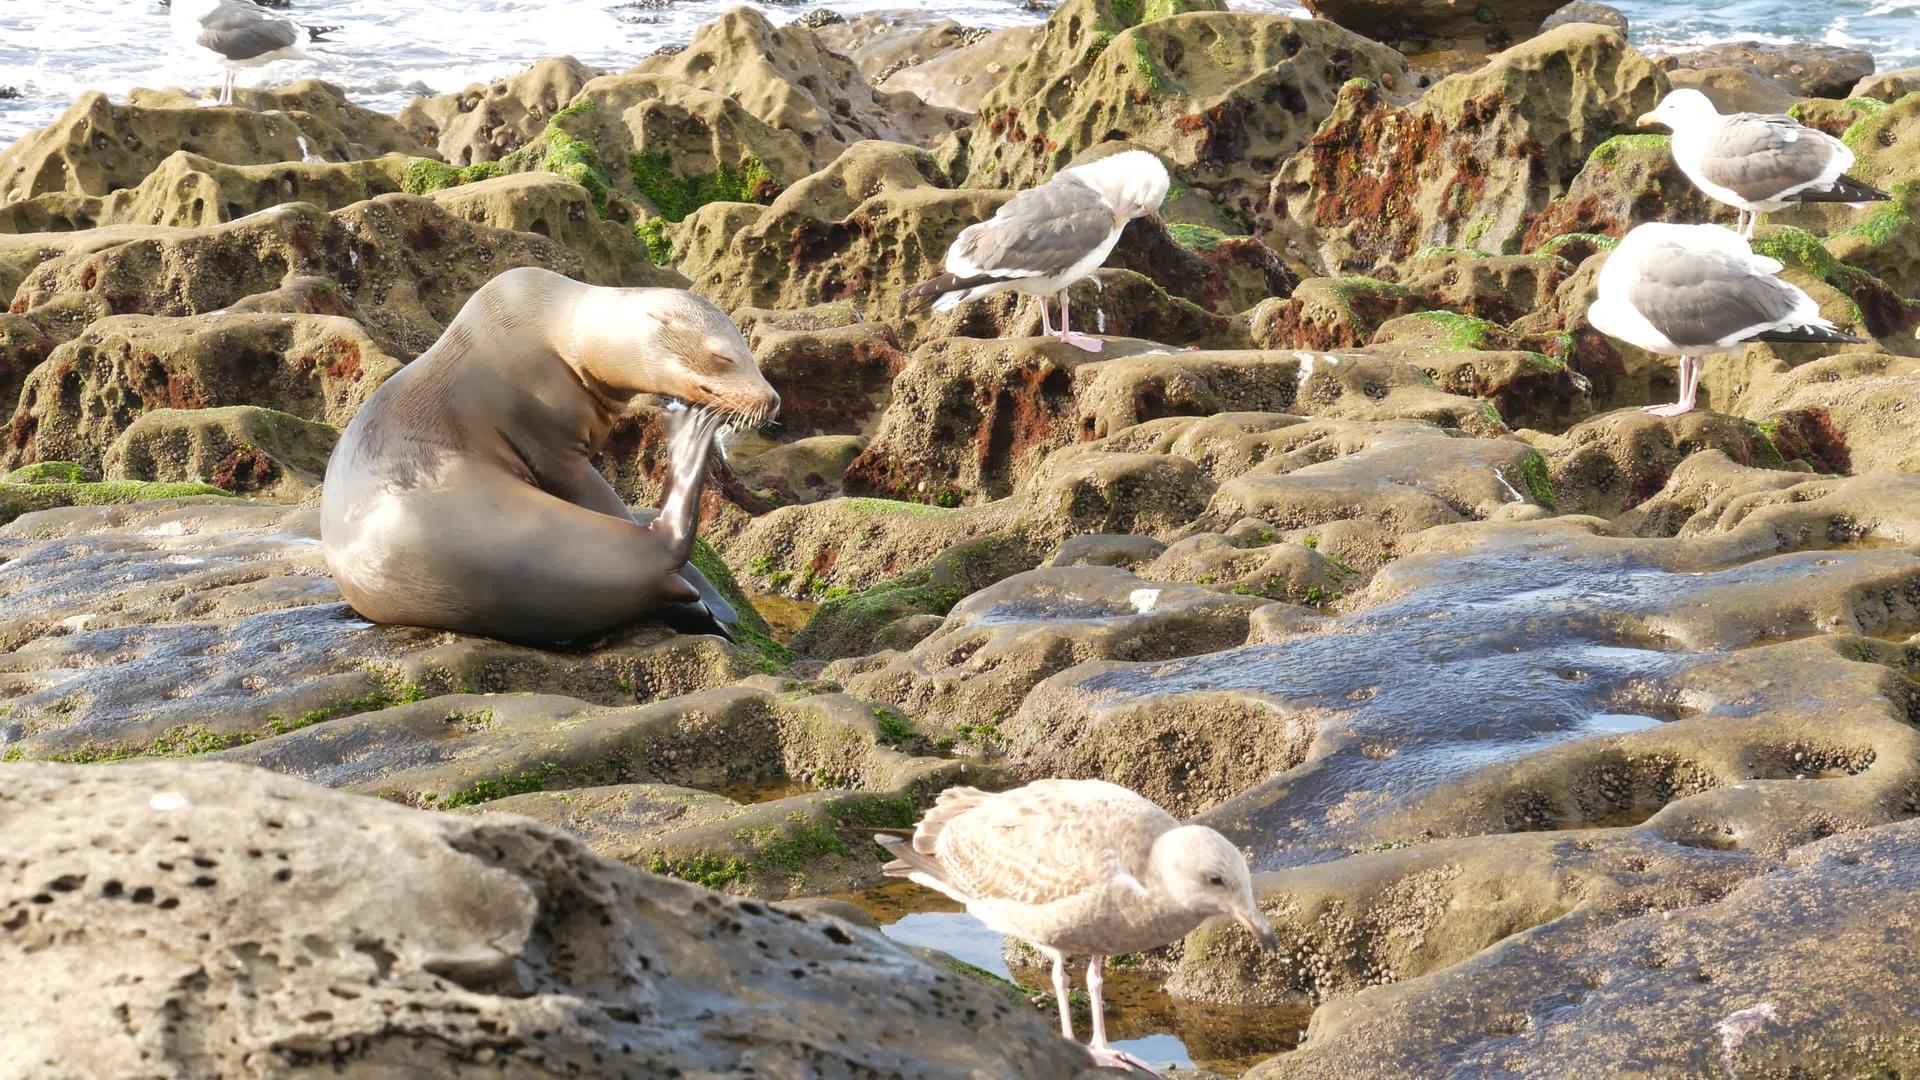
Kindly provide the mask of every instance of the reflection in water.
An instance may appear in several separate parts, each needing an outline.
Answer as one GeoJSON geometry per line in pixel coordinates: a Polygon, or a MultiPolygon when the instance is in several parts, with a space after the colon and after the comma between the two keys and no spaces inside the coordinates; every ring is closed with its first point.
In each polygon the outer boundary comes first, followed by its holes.
{"type": "MultiPolygon", "coordinates": [[[[1307,1007],[1254,1007],[1217,1005],[1173,999],[1161,989],[1161,979],[1122,960],[1109,962],[1106,986],[1108,1032],[1114,1045],[1158,1067],[1197,1067],[1236,1076],[1264,1059],[1298,1046],[1311,1013],[1307,1007]]],[[[947,897],[909,882],[894,881],[874,889],[838,897],[860,906],[875,918],[889,938],[908,945],[933,949],[1019,985],[1040,1001],[1035,1005],[1053,1020],[1055,1009],[1046,969],[1023,967],[1017,972],[1006,963],[1003,938],[947,897]]],[[[1089,1023],[1083,1003],[1075,1014],[1076,1034],[1085,1039],[1089,1023]]],[[[1075,972],[1075,989],[1084,989],[1083,974],[1075,972]]]]}

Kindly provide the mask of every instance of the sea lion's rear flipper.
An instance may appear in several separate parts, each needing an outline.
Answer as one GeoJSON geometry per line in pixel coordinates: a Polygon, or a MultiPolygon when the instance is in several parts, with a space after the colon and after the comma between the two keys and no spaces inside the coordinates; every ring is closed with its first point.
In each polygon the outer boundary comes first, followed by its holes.
{"type": "Polygon", "coordinates": [[[727,636],[731,637],[731,628],[739,622],[738,613],[731,604],[691,561],[680,569],[680,577],[694,587],[700,594],[700,602],[707,610],[715,621],[729,631],[727,636]]]}

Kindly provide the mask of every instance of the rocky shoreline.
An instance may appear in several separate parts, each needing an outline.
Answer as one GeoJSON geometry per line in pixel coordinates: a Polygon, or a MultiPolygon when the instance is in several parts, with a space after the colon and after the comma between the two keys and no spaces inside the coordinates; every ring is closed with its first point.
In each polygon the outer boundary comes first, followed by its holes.
{"type": "MultiPolygon", "coordinates": [[[[1514,4],[1467,24],[1445,3],[1316,2],[1317,20],[1228,11],[1206,0],[1065,0],[1042,25],[983,34],[928,16],[811,17],[779,28],[744,8],[621,73],[560,59],[384,117],[312,79],[205,110],[179,89],[81,97],[59,121],[0,153],[0,779],[0,833],[10,840],[0,950],[26,976],[4,995],[37,1034],[0,1049],[8,1074],[737,1075],[1065,1077],[1086,1061],[1006,987],[901,951],[828,896],[873,889],[883,857],[857,830],[909,824],[942,788],[1072,775],[1120,782],[1240,844],[1283,947],[1268,957],[1222,926],[1135,962],[1180,1009],[1307,1034],[1246,1076],[1514,1075],[1859,1076],[1920,1070],[1914,821],[1920,805],[1920,235],[1913,218],[1920,95],[1841,51],[1642,56],[1598,4],[1514,4]],[[645,625],[559,652],[360,620],[328,579],[317,545],[317,488],[337,432],[372,391],[428,346],[481,283],[526,265],[605,285],[693,287],[733,314],[785,408],[712,462],[698,562],[747,616],[737,644],[645,625]],[[1611,244],[1640,221],[1723,221],[1634,120],[1682,84],[1730,106],[1782,110],[1843,139],[1891,203],[1773,213],[1754,244],[1862,346],[1753,345],[1706,361],[1701,412],[1664,420],[1637,407],[1673,397],[1674,365],[1595,332],[1584,315],[1611,244]],[[1038,313],[1002,295],[934,315],[908,298],[960,229],[1064,166],[1129,147],[1159,154],[1176,180],[1162,213],[1136,221],[1071,306],[1106,343],[1092,356],[1037,336],[1038,313]]],[[[631,503],[658,497],[665,427],[651,407],[621,422],[598,464],[631,503]]]]}

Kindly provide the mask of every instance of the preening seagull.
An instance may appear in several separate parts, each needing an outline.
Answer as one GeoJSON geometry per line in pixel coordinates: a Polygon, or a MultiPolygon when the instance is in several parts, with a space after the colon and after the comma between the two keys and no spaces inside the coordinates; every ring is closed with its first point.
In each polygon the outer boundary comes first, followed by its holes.
{"type": "Polygon", "coordinates": [[[1096,780],[1047,779],[995,795],[968,786],[946,789],[914,830],[878,830],[875,837],[896,858],[882,869],[890,876],[906,878],[957,900],[991,929],[1029,942],[1050,959],[1063,1036],[1073,1039],[1066,960],[1069,955],[1089,955],[1087,987],[1092,1013],[1091,1055],[1102,1066],[1152,1068],[1107,1044],[1103,1003],[1103,969],[1106,956],[1144,951],[1179,939],[1210,917],[1224,914],[1237,920],[1271,949],[1275,935],[1254,901],[1248,867],[1240,851],[1213,828],[1181,824],[1157,804],[1123,787],[1096,780]]]}
{"type": "Polygon", "coordinates": [[[1598,330],[1640,348],[1680,359],[1680,391],[1677,403],[1645,409],[1659,416],[1677,416],[1693,410],[1703,356],[1723,352],[1749,341],[1784,342],[1861,343],[1862,339],[1844,334],[1820,314],[1818,304],[1801,289],[1774,276],[1783,266],[1776,260],[1755,254],[1745,240],[1721,226],[1648,223],[1633,228],[1604,262],[1598,280],[1598,297],[1587,311],[1588,321],[1598,330]]]}
{"type": "Polygon", "coordinates": [[[1659,123],[1672,129],[1672,154],[1677,165],[1704,194],[1740,210],[1739,233],[1750,240],[1759,214],[1800,202],[1837,202],[1858,206],[1892,196],[1845,174],[1856,161],[1853,152],[1840,140],[1783,115],[1744,113],[1721,115],[1702,92],[1685,88],[1671,91],[1652,112],[1639,116],[1639,124],[1659,123]]]}
{"type": "Polygon", "coordinates": [[[1040,297],[1043,332],[1065,343],[1093,353],[1102,350],[1099,340],[1069,330],[1067,288],[1100,268],[1129,221],[1159,209],[1169,188],[1169,173],[1157,157],[1145,151],[1127,151],[1058,172],[1047,184],[1018,193],[988,220],[967,227],[947,251],[944,273],[908,291],[910,296],[934,296],[933,310],[945,312],[965,301],[1009,290],[1040,297]],[[1047,296],[1060,296],[1060,327],[1054,331],[1049,318],[1047,296]]]}
{"type": "Polygon", "coordinates": [[[233,105],[237,70],[289,59],[317,60],[303,48],[339,26],[308,27],[270,12],[246,0],[170,0],[170,22],[175,39],[190,50],[212,53],[225,69],[224,87],[216,105],[233,105]]]}

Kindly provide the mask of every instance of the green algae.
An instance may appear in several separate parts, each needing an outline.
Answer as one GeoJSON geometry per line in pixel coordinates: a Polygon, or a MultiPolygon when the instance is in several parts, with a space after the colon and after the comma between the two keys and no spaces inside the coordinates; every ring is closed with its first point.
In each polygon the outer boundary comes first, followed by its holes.
{"type": "Polygon", "coordinates": [[[1211,250],[1230,240],[1245,239],[1208,226],[1185,223],[1167,223],[1166,228],[1171,239],[1181,247],[1191,250],[1211,250]]]}
{"type": "Polygon", "coordinates": [[[712,175],[675,174],[666,156],[652,150],[631,155],[628,168],[635,188],[652,202],[667,221],[678,222],[708,203],[717,202],[754,203],[762,191],[779,187],[781,181],[756,157],[748,156],[736,167],[723,166],[712,175]]]}
{"type": "Polygon", "coordinates": [[[26,513],[62,507],[129,503],[207,495],[234,498],[233,492],[207,484],[192,482],[118,481],[68,481],[49,479],[15,482],[11,477],[0,485],[0,526],[8,523],[26,513]]]}
{"type": "Polygon", "coordinates": [[[634,234],[642,243],[647,251],[650,261],[657,266],[667,266],[672,261],[673,251],[672,241],[667,231],[667,221],[661,217],[649,217],[637,224],[634,229],[634,234]]]}
{"type": "Polygon", "coordinates": [[[1609,167],[1617,165],[1624,157],[1656,157],[1671,154],[1671,136],[1666,134],[1648,133],[1613,135],[1598,146],[1588,155],[1588,164],[1609,167]]]}
{"type": "Polygon", "coordinates": [[[883,499],[867,497],[847,497],[839,504],[848,509],[871,513],[891,513],[921,515],[935,515],[949,512],[952,508],[911,501],[883,499]]]}
{"type": "Polygon", "coordinates": [[[1878,206],[1872,214],[1844,230],[1843,235],[1860,237],[1876,247],[1884,247],[1913,228],[1913,218],[1906,201],[1913,190],[1913,181],[1895,182],[1888,190],[1893,199],[1878,206]]]}
{"type": "Polygon", "coordinates": [[[5,483],[18,484],[73,483],[86,481],[86,471],[76,463],[59,461],[47,461],[24,466],[14,470],[4,478],[5,483]]]}
{"type": "Polygon", "coordinates": [[[408,161],[401,178],[402,190],[409,194],[424,196],[434,192],[504,175],[500,163],[491,161],[481,162],[461,168],[456,168],[437,161],[415,158],[408,161]]]}
{"type": "Polygon", "coordinates": [[[1557,494],[1551,479],[1549,468],[1544,458],[1538,451],[1529,450],[1521,460],[1519,468],[1526,489],[1533,502],[1542,507],[1551,510],[1557,508],[1557,494]]]}
{"type": "Polygon", "coordinates": [[[1491,337],[1499,329],[1489,321],[1448,311],[1415,312],[1412,316],[1437,325],[1445,332],[1444,345],[1449,349],[1459,351],[1483,351],[1489,349],[1491,337]]]}
{"type": "Polygon", "coordinates": [[[1536,254],[1558,255],[1559,251],[1574,244],[1588,244],[1601,251],[1609,252],[1618,246],[1620,239],[1596,233],[1568,233],[1554,237],[1536,249],[1536,254]]]}
{"type": "Polygon", "coordinates": [[[688,561],[698,569],[735,610],[739,620],[732,629],[738,641],[746,647],[748,664],[765,673],[776,673],[792,664],[793,652],[773,638],[770,627],[748,598],[719,552],[703,539],[696,537],[688,561]]]}

